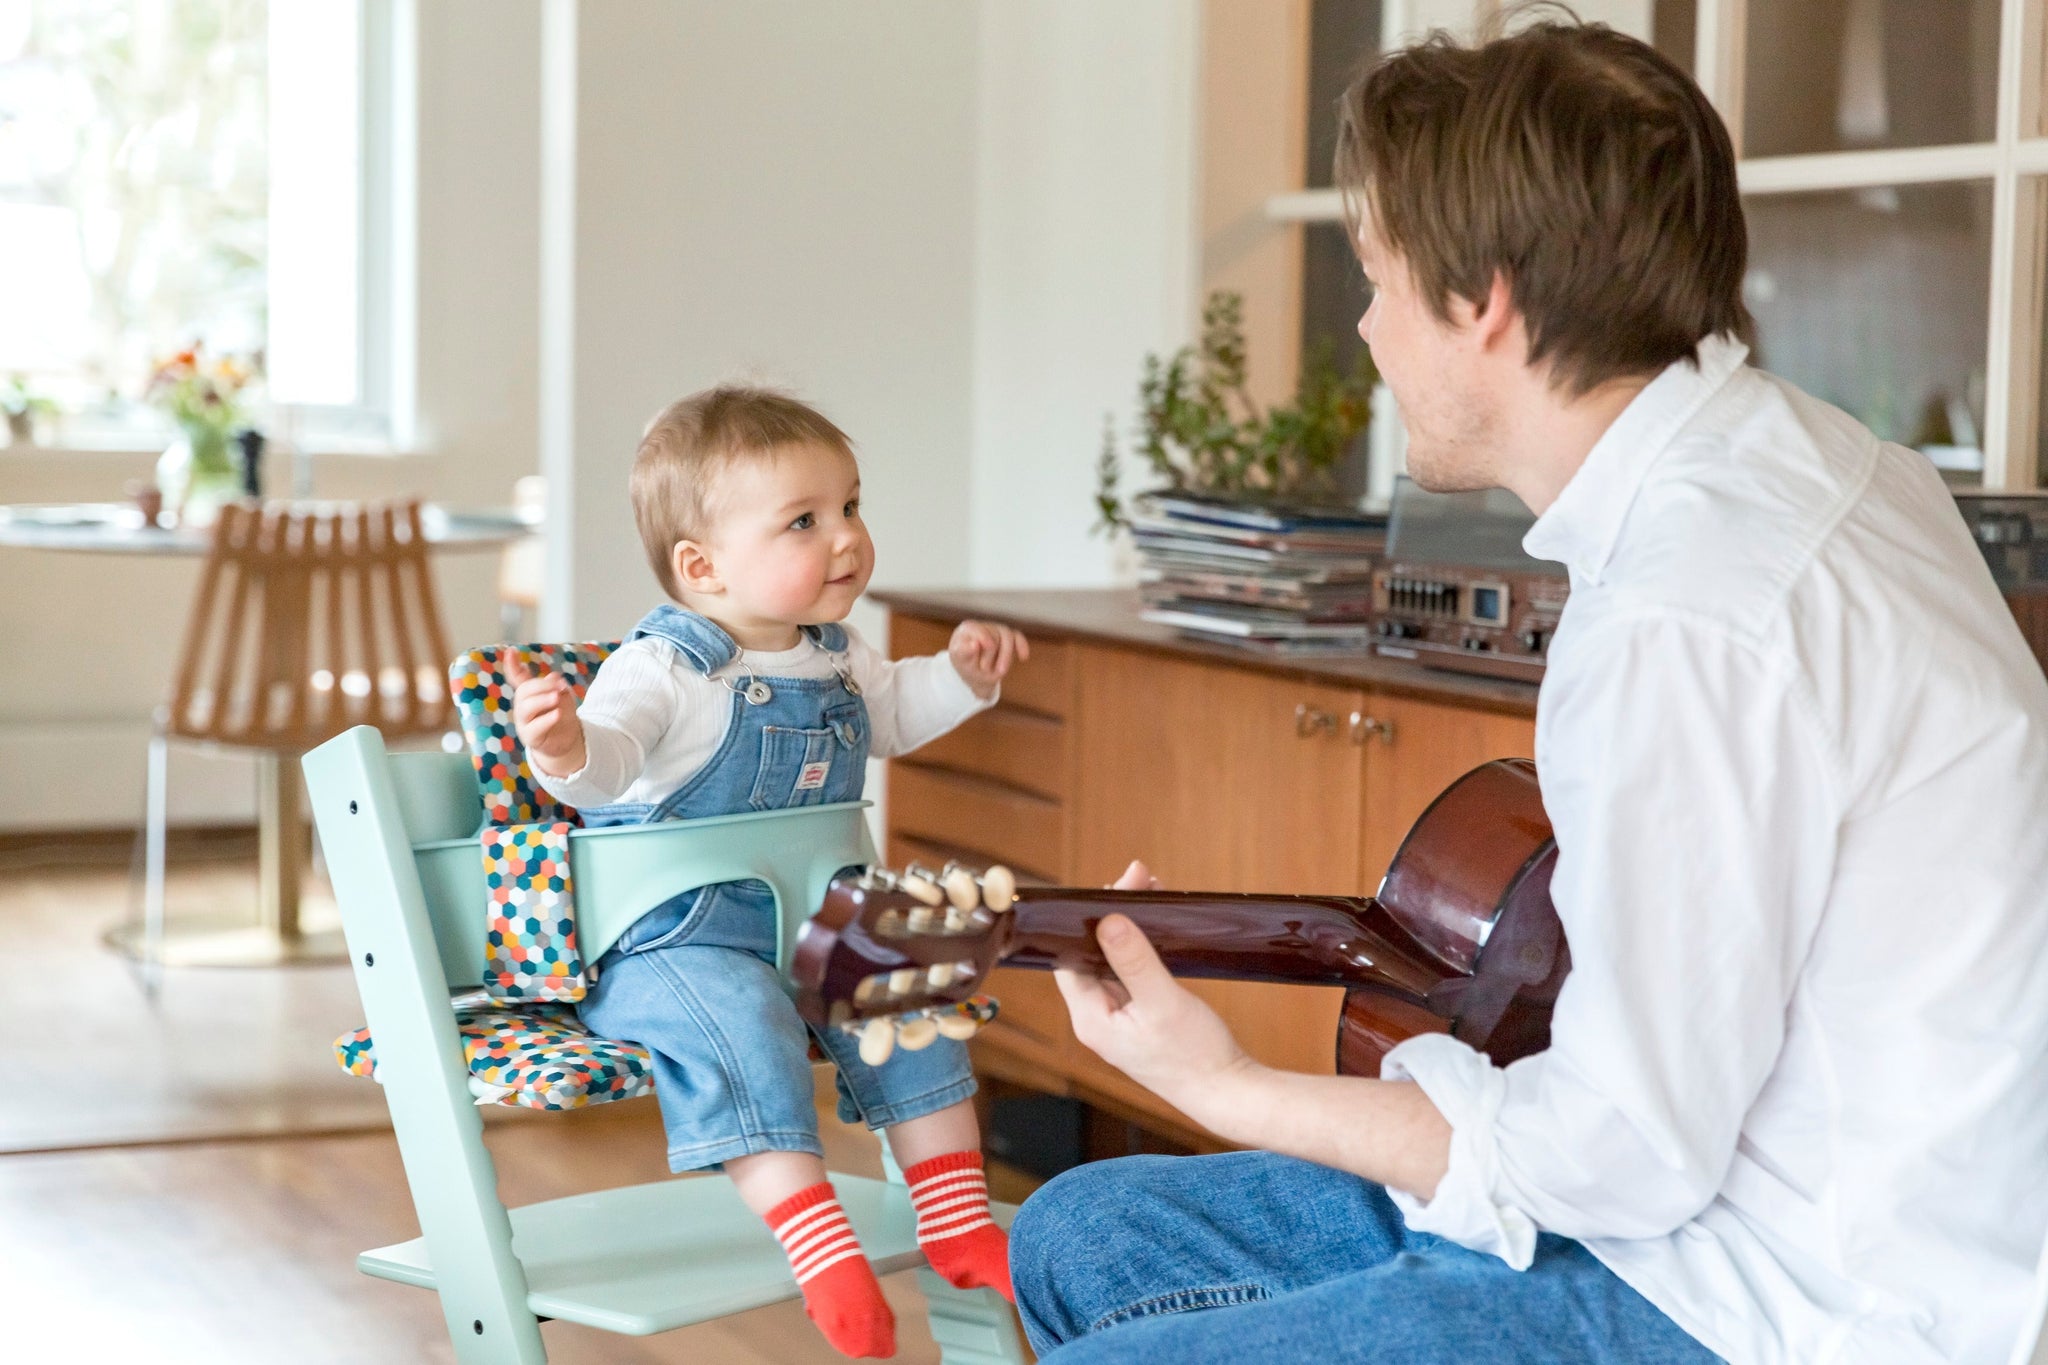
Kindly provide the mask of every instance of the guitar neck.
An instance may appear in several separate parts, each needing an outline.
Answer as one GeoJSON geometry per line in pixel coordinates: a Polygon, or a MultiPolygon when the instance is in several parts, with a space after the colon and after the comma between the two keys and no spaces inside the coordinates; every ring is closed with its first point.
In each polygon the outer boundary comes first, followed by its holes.
{"type": "Polygon", "coordinates": [[[1142,929],[1176,976],[1329,985],[1382,990],[1422,1003],[1436,987],[1459,974],[1422,949],[1373,898],[1057,888],[1019,888],[1003,965],[1040,969],[1067,967],[1104,971],[1107,966],[1095,938],[1095,928],[1107,914],[1124,913],[1142,929]]]}

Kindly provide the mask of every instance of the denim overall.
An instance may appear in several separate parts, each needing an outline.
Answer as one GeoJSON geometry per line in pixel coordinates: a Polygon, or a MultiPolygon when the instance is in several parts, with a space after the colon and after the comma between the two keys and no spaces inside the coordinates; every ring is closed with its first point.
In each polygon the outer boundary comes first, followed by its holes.
{"type": "MultiPolygon", "coordinates": [[[[763,881],[717,884],[678,896],[639,918],[599,960],[595,983],[579,1006],[580,1018],[601,1036],[638,1042],[651,1051],[672,1171],[714,1167],[734,1157],[772,1150],[821,1154],[805,1027],[774,965],[777,919],[772,895],[763,881]]],[[[723,744],[699,772],[659,803],[622,803],[581,812],[589,828],[859,800],[870,741],[865,703],[847,686],[845,630],[832,624],[801,628],[807,639],[834,656],[840,676],[824,679],[740,676],[730,696],[731,716],[723,744]]],[[[857,1038],[825,1029],[816,1038],[837,1069],[840,1119],[882,1128],[937,1111],[972,1095],[975,1087],[963,1044],[942,1038],[920,1052],[899,1051],[880,1068],[859,1060],[857,1038]]],[[[646,615],[628,638],[651,636],[672,644],[689,665],[709,675],[741,653],[725,630],[701,615],[665,604],[646,615]]]]}

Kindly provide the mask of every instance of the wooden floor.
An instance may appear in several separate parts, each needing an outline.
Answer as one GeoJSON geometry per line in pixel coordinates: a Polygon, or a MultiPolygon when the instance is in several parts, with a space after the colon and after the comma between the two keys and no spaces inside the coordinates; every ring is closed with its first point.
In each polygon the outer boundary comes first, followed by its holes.
{"type": "MultiPolygon", "coordinates": [[[[14,1306],[2,1359],[26,1361],[133,1361],[159,1365],[396,1365],[453,1360],[433,1295],[361,1276],[352,1265],[358,1251],[418,1235],[389,1129],[337,1134],[280,1133],[271,1125],[281,1112],[316,1119],[320,1109],[245,1097],[236,1111],[253,1120],[258,1138],[148,1141],[132,1123],[121,1147],[0,1154],[0,1298],[14,1306]]],[[[649,1099],[556,1116],[492,1109],[488,1132],[504,1199],[513,1204],[665,1177],[659,1112],[649,1099]]],[[[685,1361],[740,1365],[805,1365],[839,1360],[792,1302],[651,1339],[622,1338],[556,1322],[543,1327],[552,1362],[615,1365],[685,1361]]],[[[306,974],[298,968],[268,986],[221,971],[174,974],[168,995],[189,1001],[185,1022],[218,1054],[194,1060],[228,1093],[239,1055],[272,1056],[283,1020],[329,1035],[354,1019],[306,1018],[306,974]],[[235,1026],[205,1022],[198,1001],[226,1000],[235,1026]]],[[[118,919],[125,894],[124,869],[19,869],[0,879],[0,927],[46,922],[53,903],[81,924],[118,919]]],[[[98,983],[71,996],[52,1041],[72,1026],[91,1038],[117,1034],[134,1022],[119,964],[60,960],[57,979],[98,983]]],[[[906,1272],[884,1281],[899,1318],[899,1361],[937,1362],[913,1276],[906,1272]]],[[[879,1146],[864,1129],[837,1123],[827,1097],[820,1127],[834,1169],[878,1176],[879,1146]]],[[[46,1086],[38,1069],[15,1080],[0,1113],[63,1105],[67,1091],[46,1086]]],[[[321,1058],[350,1091],[381,1108],[374,1085],[346,1077],[321,1058]]],[[[73,945],[94,943],[93,934],[61,933],[43,939],[73,945]]],[[[320,1007],[354,1015],[352,996],[320,1007]]],[[[122,1113],[140,1121],[149,1106],[131,1100],[122,1113]]],[[[1011,1180],[998,1187],[1014,1199],[1025,1188],[1011,1180]]],[[[254,874],[225,864],[213,873],[254,874]]]]}

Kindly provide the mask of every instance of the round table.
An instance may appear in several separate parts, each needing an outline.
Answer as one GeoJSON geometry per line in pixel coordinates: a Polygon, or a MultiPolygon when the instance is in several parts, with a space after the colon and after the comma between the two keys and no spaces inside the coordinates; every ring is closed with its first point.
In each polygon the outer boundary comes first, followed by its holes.
{"type": "MultiPolygon", "coordinates": [[[[300,923],[300,890],[310,845],[296,773],[287,775],[277,755],[258,750],[260,922],[255,925],[219,922],[189,923],[166,935],[162,956],[165,965],[223,966],[342,960],[346,952],[338,929],[309,930],[300,923]]],[[[124,503],[0,504],[0,547],[133,556],[203,556],[210,546],[211,528],[146,526],[139,508],[124,503]]],[[[539,521],[509,508],[450,508],[425,503],[421,519],[428,540],[437,550],[456,551],[497,549],[541,530],[539,521]]],[[[140,926],[128,924],[109,932],[108,942],[133,956],[139,956],[140,926]]]]}

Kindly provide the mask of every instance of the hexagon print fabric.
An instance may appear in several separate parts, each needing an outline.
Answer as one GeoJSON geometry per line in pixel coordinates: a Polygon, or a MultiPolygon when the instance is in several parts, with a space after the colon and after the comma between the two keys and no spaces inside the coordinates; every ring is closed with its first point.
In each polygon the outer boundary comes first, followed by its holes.
{"type": "Polygon", "coordinates": [[[480,837],[488,900],[484,990],[499,1003],[574,1002],[583,998],[587,985],[576,932],[573,883],[569,854],[570,823],[485,827],[480,837]]]}
{"type": "Polygon", "coordinates": [[[517,653],[535,675],[555,673],[566,679],[579,703],[600,666],[617,647],[617,641],[489,646],[468,651],[450,664],[450,690],[473,758],[488,824],[506,826],[523,822],[581,821],[573,809],[553,799],[535,780],[512,720],[513,687],[507,682],[502,665],[507,654],[517,653]]]}

